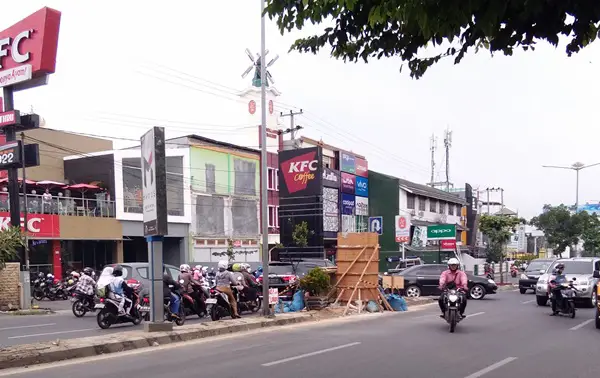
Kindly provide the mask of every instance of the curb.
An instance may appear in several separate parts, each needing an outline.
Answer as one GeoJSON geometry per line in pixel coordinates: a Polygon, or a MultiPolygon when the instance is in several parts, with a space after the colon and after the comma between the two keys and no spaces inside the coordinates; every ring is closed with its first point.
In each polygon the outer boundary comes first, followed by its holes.
{"type": "Polygon", "coordinates": [[[45,343],[29,344],[0,348],[0,370],[61,361],[145,348],[235,333],[254,330],[262,328],[274,327],[319,320],[311,314],[305,313],[291,316],[279,315],[276,319],[253,318],[203,323],[180,327],[171,332],[146,333],[142,331],[133,331],[107,335],[45,343]]]}
{"type": "Polygon", "coordinates": [[[9,311],[1,312],[2,315],[11,316],[22,316],[43,315],[51,315],[56,313],[55,311],[48,309],[36,309],[32,310],[23,310],[9,311]]]}

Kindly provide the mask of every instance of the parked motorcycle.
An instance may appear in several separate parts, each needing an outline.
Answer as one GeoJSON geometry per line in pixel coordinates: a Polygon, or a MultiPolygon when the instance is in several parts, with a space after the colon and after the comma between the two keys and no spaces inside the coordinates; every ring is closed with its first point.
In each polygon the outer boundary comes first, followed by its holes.
{"type": "MultiPolygon", "coordinates": [[[[196,294],[193,296],[187,293],[182,293],[182,299],[181,306],[183,307],[185,316],[195,314],[202,319],[206,314],[206,306],[205,301],[201,292],[198,288],[194,288],[196,294]]],[[[183,285],[185,283],[183,279],[178,282],[183,285]]]]}
{"type": "Polygon", "coordinates": [[[84,316],[87,312],[91,312],[95,313],[96,310],[95,305],[95,295],[88,295],[80,291],[74,290],[72,294],[71,300],[72,304],[72,311],[75,316],[79,318],[84,316]]]}
{"type": "Polygon", "coordinates": [[[444,318],[448,324],[450,333],[454,333],[457,324],[461,321],[460,308],[461,301],[464,300],[463,295],[454,287],[448,287],[445,293],[445,307],[444,318]]]}
{"type": "Polygon", "coordinates": [[[112,325],[132,322],[135,325],[139,325],[142,321],[143,318],[139,310],[140,309],[139,302],[139,289],[134,287],[133,291],[131,307],[129,314],[119,315],[118,306],[119,308],[119,301],[112,299],[107,295],[100,298],[100,303],[94,305],[95,310],[99,310],[97,317],[97,323],[101,329],[107,329],[112,325]]]}
{"type": "Polygon", "coordinates": [[[250,312],[257,312],[261,307],[262,300],[258,295],[256,289],[250,289],[255,291],[254,298],[247,298],[246,294],[248,289],[243,288],[241,285],[232,287],[232,290],[236,298],[237,302],[238,312],[241,313],[245,311],[250,312]]]}
{"type": "Polygon", "coordinates": [[[170,308],[171,302],[170,296],[169,298],[164,298],[164,317],[165,321],[173,321],[174,319],[176,325],[180,326],[184,325],[185,321],[185,307],[182,300],[182,296],[179,291],[174,289],[172,285],[169,285],[169,287],[175,295],[179,296],[180,300],[179,313],[177,316],[173,316],[170,308]]]}
{"type": "MultiPolygon", "coordinates": [[[[575,288],[572,281],[559,283],[555,280],[551,280],[550,285],[551,289],[549,295],[550,298],[556,296],[556,292],[560,291],[562,299],[557,301],[556,310],[561,314],[575,318],[576,314],[576,309],[574,299],[578,290],[575,288]]],[[[573,280],[577,280],[574,277],[573,280]]]]}

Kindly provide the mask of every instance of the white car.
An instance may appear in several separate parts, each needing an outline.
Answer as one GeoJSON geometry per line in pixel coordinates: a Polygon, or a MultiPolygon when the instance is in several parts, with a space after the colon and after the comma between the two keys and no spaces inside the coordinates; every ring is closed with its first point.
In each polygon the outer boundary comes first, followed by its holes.
{"type": "Polygon", "coordinates": [[[553,273],[557,264],[562,263],[565,267],[563,274],[566,275],[567,280],[572,281],[577,289],[576,300],[585,302],[588,307],[594,307],[596,304],[596,296],[594,295],[599,280],[593,277],[594,270],[600,270],[600,258],[596,257],[580,258],[558,259],[548,268],[546,272],[539,277],[536,286],[536,301],[539,306],[546,306],[548,301],[548,285],[550,280],[554,278],[553,273]]]}

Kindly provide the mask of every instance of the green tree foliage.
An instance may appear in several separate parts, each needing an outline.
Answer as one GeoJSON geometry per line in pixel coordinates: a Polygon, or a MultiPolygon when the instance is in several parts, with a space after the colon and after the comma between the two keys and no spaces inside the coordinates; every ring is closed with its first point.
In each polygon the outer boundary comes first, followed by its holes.
{"type": "Polygon", "coordinates": [[[600,220],[596,214],[590,214],[584,211],[577,214],[577,216],[581,233],[580,237],[583,242],[583,246],[584,250],[582,256],[595,256],[600,254],[600,220]]]}
{"type": "Polygon", "coordinates": [[[566,247],[571,247],[578,244],[582,231],[582,216],[572,214],[568,207],[562,204],[558,206],[552,206],[547,204],[543,206],[543,211],[540,215],[533,218],[530,223],[545,233],[546,239],[549,246],[554,249],[554,252],[560,255],[565,251],[566,247]]]}
{"type": "Polygon", "coordinates": [[[332,56],[345,61],[357,61],[361,59],[367,62],[369,58],[399,57],[408,64],[412,78],[420,78],[428,68],[445,57],[452,57],[455,64],[459,64],[468,51],[484,49],[493,54],[498,52],[511,56],[515,49],[534,50],[537,41],[546,41],[557,47],[561,35],[567,43],[566,54],[570,56],[588,45],[596,39],[600,23],[600,1],[576,0],[534,0],[528,1],[492,0],[368,0],[267,0],[266,13],[275,20],[281,33],[295,29],[302,30],[306,24],[325,24],[323,33],[298,39],[289,50],[316,53],[327,45],[332,56]],[[423,50],[432,46],[436,49],[423,50]]]}
{"type": "Polygon", "coordinates": [[[325,293],[329,289],[330,285],[330,276],[323,269],[319,267],[315,267],[308,272],[305,276],[301,278],[299,283],[300,287],[308,292],[312,295],[318,296],[325,293]]]}
{"type": "Polygon", "coordinates": [[[0,270],[4,268],[7,262],[17,260],[18,258],[18,253],[19,249],[25,246],[24,238],[19,227],[9,227],[9,228],[0,232],[0,270]]]}
{"type": "Polygon", "coordinates": [[[487,257],[488,262],[502,262],[504,258],[504,246],[509,241],[511,236],[515,231],[516,226],[520,223],[520,219],[514,217],[490,215],[482,215],[479,222],[479,227],[482,233],[488,238],[487,257]]]}
{"type": "Polygon", "coordinates": [[[228,239],[227,244],[228,242],[228,246],[226,251],[220,252],[213,252],[212,255],[214,256],[223,257],[227,257],[227,258],[230,263],[234,261],[235,261],[237,255],[245,255],[252,254],[258,251],[254,250],[245,250],[247,249],[236,251],[234,248],[233,241],[232,239],[228,239]]]}
{"type": "Polygon", "coordinates": [[[294,244],[298,247],[304,248],[308,246],[308,237],[310,232],[308,228],[308,224],[305,220],[300,223],[296,224],[292,233],[292,237],[294,244]]]}

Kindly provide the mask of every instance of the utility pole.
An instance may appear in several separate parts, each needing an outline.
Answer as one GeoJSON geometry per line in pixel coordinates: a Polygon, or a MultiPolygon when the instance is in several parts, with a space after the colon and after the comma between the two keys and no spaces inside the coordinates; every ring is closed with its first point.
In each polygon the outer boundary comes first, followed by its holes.
{"type": "Polygon", "coordinates": [[[430,140],[431,161],[431,174],[430,183],[434,183],[435,167],[435,153],[437,146],[437,139],[433,133],[430,140]]]}
{"type": "Polygon", "coordinates": [[[299,112],[295,112],[291,110],[290,109],[289,113],[285,113],[281,112],[280,115],[282,117],[290,117],[290,127],[289,131],[291,132],[291,139],[294,140],[296,131],[300,129],[301,127],[296,128],[295,123],[295,118],[293,118],[297,115],[301,115],[303,114],[303,110],[301,108],[299,112]]]}
{"type": "Polygon", "coordinates": [[[446,157],[446,187],[446,191],[449,191],[450,187],[449,173],[450,165],[450,150],[452,143],[452,133],[453,132],[446,128],[444,142],[446,157]]]}

